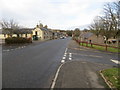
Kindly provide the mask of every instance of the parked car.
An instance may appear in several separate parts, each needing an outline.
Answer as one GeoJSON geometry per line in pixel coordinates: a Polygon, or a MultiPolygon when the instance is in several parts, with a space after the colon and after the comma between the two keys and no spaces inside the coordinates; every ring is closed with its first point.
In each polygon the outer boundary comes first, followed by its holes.
{"type": "Polygon", "coordinates": [[[63,36],[61,37],[59,38],[61,39],[65,39],[65,37],[63,36]]]}

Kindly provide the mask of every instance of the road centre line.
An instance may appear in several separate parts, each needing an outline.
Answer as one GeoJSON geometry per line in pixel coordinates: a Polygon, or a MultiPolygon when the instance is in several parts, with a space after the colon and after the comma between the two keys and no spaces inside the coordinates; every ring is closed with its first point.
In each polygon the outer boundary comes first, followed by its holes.
{"type": "Polygon", "coordinates": [[[11,51],[9,49],[7,50],[2,50],[5,51],[11,51]]]}
{"type": "Polygon", "coordinates": [[[63,59],[66,59],[66,57],[63,57],[63,59]]]}
{"type": "Polygon", "coordinates": [[[69,53],[69,57],[72,57],[72,54],[69,53]]]}
{"type": "Polygon", "coordinates": [[[66,54],[64,54],[64,57],[66,57],[66,54]]]}
{"type": "Polygon", "coordinates": [[[64,53],[65,56],[67,53],[64,53]]]}
{"type": "Polygon", "coordinates": [[[70,58],[69,56],[69,60],[72,60],[71,56],[70,58]]]}
{"type": "Polygon", "coordinates": [[[66,60],[61,60],[61,63],[64,63],[65,61],[66,60]]]}
{"type": "Polygon", "coordinates": [[[66,53],[68,49],[66,47],[65,52],[66,53]]]}
{"type": "Polygon", "coordinates": [[[14,49],[9,49],[12,50],[16,50],[14,49]]]}

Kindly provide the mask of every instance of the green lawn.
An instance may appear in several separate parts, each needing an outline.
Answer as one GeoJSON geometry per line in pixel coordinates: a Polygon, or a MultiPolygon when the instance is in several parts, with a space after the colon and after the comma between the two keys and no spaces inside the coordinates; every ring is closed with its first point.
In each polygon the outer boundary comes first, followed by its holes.
{"type": "MultiPolygon", "coordinates": [[[[100,50],[106,51],[104,50],[106,50],[106,47],[96,45],[92,45],[92,49],[93,48],[100,50]]],[[[107,47],[107,51],[114,52],[118,52],[118,49],[117,48],[107,47]]],[[[79,44],[84,46],[91,47],[91,45],[92,44],[88,44],[86,45],[86,43],[81,44],[83,43],[81,43],[79,44]]],[[[120,52],[120,51],[119,50],[119,52],[120,52]]]]}
{"type": "Polygon", "coordinates": [[[120,75],[119,77],[120,73],[120,68],[112,68],[104,70],[103,69],[102,73],[107,80],[108,82],[109,80],[112,84],[112,87],[114,87],[118,89],[119,90],[120,90],[120,75]]]}

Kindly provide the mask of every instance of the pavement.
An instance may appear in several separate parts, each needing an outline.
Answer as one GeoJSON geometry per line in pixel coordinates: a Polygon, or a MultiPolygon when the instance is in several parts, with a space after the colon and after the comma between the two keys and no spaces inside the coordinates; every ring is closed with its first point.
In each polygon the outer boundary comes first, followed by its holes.
{"type": "Polygon", "coordinates": [[[88,48],[81,46],[78,45],[75,41],[71,40],[66,51],[65,52],[63,57],[66,57],[62,59],[65,61],[61,63],[64,63],[60,69],[59,73],[55,82],[54,88],[93,88],[91,89],[98,88],[108,88],[108,87],[102,78],[99,73],[100,70],[102,70],[110,68],[117,67],[118,65],[110,60],[110,58],[117,59],[117,54],[115,53],[106,52],[100,51],[93,49],[88,48]]]}

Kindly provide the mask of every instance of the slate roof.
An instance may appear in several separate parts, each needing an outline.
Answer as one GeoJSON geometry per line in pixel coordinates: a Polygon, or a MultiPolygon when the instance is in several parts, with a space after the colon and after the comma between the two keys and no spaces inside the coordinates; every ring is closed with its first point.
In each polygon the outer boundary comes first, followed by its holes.
{"type": "Polygon", "coordinates": [[[39,28],[44,31],[48,31],[48,29],[43,27],[39,28]]]}
{"type": "Polygon", "coordinates": [[[84,32],[80,34],[80,37],[84,38],[88,38],[92,36],[94,34],[90,32],[84,32]]]}
{"type": "Polygon", "coordinates": [[[32,34],[32,30],[34,29],[25,28],[20,29],[16,30],[13,32],[16,34],[32,34]]]}
{"type": "MultiPolygon", "coordinates": [[[[14,34],[32,34],[32,30],[34,29],[30,28],[32,29],[28,28],[21,28],[23,29],[18,29],[13,31],[14,34]]],[[[2,30],[1,28],[0,33],[1,34],[9,34],[10,32],[6,30],[2,30]]]]}

